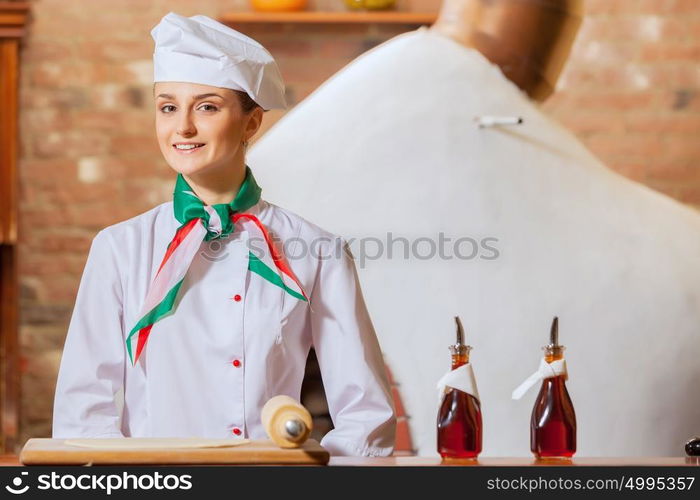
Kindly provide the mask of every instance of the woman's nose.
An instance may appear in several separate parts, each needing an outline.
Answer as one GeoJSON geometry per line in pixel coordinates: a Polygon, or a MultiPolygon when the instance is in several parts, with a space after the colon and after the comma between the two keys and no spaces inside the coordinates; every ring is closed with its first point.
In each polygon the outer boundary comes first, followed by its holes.
{"type": "Polygon", "coordinates": [[[177,129],[177,133],[182,136],[190,136],[196,134],[196,129],[193,121],[191,118],[190,113],[186,111],[181,114],[177,129]]]}

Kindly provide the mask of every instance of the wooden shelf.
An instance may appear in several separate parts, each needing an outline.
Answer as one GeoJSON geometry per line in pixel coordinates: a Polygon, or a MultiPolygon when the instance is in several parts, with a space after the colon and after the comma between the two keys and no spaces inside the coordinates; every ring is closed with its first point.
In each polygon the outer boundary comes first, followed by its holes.
{"type": "Polygon", "coordinates": [[[224,24],[259,23],[295,23],[318,24],[364,23],[389,24],[414,24],[418,25],[431,24],[437,19],[437,13],[406,12],[387,10],[389,11],[363,11],[359,12],[339,11],[330,12],[316,11],[281,12],[254,12],[246,11],[222,13],[217,19],[224,24]]]}
{"type": "Polygon", "coordinates": [[[30,6],[29,2],[20,2],[0,1],[0,38],[15,38],[19,39],[25,35],[25,26],[27,22],[30,6]]]}

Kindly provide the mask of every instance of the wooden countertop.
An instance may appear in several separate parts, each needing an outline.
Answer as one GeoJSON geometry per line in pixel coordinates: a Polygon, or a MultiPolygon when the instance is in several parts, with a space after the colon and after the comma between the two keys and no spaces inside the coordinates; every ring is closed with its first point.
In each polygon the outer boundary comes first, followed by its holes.
{"type": "MultiPolygon", "coordinates": [[[[365,457],[331,457],[329,465],[334,466],[438,466],[461,465],[484,466],[548,466],[552,465],[575,466],[700,466],[700,457],[691,458],[681,457],[618,457],[614,458],[600,457],[590,457],[574,458],[570,463],[536,462],[531,458],[505,457],[507,458],[487,457],[481,458],[476,462],[450,464],[441,462],[440,457],[398,456],[396,457],[375,458],[365,457]]],[[[17,455],[0,455],[0,466],[21,466],[17,455]]]]}
{"type": "Polygon", "coordinates": [[[5,455],[0,455],[0,466],[19,466],[23,465],[19,462],[19,457],[16,455],[3,454],[5,455]]]}
{"type": "Polygon", "coordinates": [[[375,458],[363,457],[331,457],[329,465],[336,466],[472,466],[502,466],[506,467],[539,466],[696,466],[700,465],[700,457],[687,458],[683,457],[589,457],[577,458],[567,461],[557,460],[537,461],[532,457],[486,457],[475,460],[465,460],[450,462],[443,462],[438,457],[402,456],[375,458]]]}
{"type": "Polygon", "coordinates": [[[72,440],[43,438],[31,438],[24,445],[19,458],[23,464],[48,466],[57,465],[209,465],[217,464],[222,465],[325,465],[330,460],[329,452],[313,439],[308,439],[298,448],[282,448],[270,440],[211,440],[176,438],[162,440],[151,438],[97,439],[72,440]]]}

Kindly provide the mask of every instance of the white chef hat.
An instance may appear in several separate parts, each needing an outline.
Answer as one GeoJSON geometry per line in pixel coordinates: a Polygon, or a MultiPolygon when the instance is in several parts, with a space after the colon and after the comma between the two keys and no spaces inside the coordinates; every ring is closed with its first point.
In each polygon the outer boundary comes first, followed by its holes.
{"type": "Polygon", "coordinates": [[[170,81],[196,83],[237,90],[245,92],[265,110],[276,108],[286,108],[284,81],[272,56],[264,47],[254,40],[204,15],[186,17],[170,12],[150,31],[155,43],[153,58],[154,64],[154,82],[170,81]]]}

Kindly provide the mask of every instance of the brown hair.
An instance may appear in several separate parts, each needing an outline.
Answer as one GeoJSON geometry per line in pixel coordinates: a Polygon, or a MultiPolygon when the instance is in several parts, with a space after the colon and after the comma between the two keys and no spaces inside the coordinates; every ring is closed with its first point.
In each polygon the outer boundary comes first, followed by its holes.
{"type": "Polygon", "coordinates": [[[247,93],[242,91],[234,90],[234,91],[238,96],[239,102],[243,111],[246,113],[248,113],[255,109],[256,107],[260,107],[247,93]]]}

